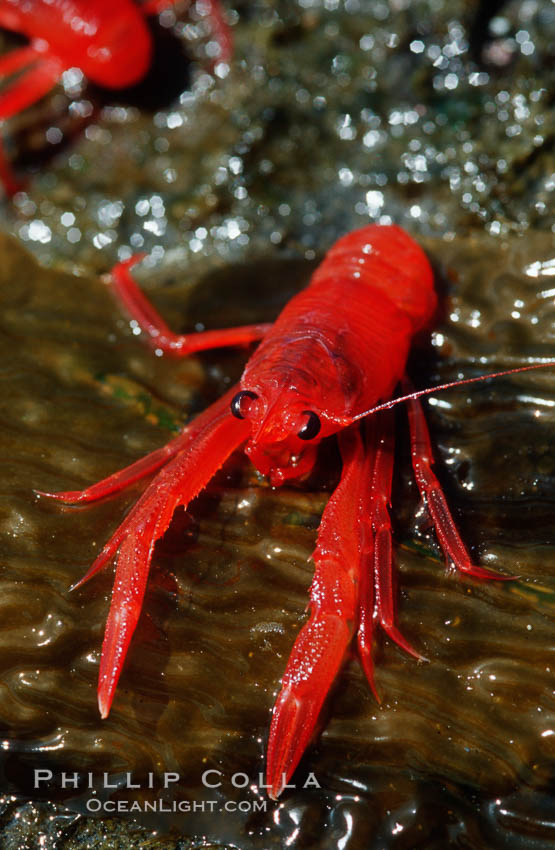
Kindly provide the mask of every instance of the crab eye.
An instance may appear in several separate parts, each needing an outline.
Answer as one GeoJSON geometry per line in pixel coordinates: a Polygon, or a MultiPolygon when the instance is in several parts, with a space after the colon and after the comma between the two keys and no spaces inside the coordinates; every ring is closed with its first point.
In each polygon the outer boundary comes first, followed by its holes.
{"type": "Polygon", "coordinates": [[[317,414],[312,411],[306,410],[301,412],[308,417],[304,425],[302,426],[297,435],[301,440],[310,440],[317,436],[321,428],[321,422],[317,414]]]}
{"type": "Polygon", "coordinates": [[[230,405],[231,412],[237,419],[244,419],[245,415],[242,408],[245,399],[254,400],[258,398],[256,394],[248,390],[238,392],[233,398],[230,405]]]}

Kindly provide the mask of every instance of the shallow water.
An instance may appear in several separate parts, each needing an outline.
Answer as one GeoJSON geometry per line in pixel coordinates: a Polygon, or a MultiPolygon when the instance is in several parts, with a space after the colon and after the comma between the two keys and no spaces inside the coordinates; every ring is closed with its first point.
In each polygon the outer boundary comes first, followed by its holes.
{"type": "MultiPolygon", "coordinates": [[[[237,370],[237,355],[220,353],[180,362],[154,358],[131,332],[101,281],[42,271],[13,241],[4,239],[2,332],[4,467],[2,504],[3,546],[1,662],[2,666],[5,788],[33,795],[34,768],[64,771],[92,772],[148,784],[148,773],[179,772],[182,780],[170,789],[169,799],[259,800],[259,779],[272,702],[294,635],[303,621],[315,528],[334,474],[334,457],[328,458],[328,473],[309,486],[272,491],[235,455],[185,518],[181,514],[158,549],[142,620],[108,721],[98,719],[95,696],[98,657],[111,582],[110,570],[71,595],[67,587],[82,574],[140,490],[86,509],[64,508],[33,496],[32,487],[52,490],[85,486],[164,442],[188,409],[203,406],[237,370]],[[218,793],[202,787],[203,770],[221,770],[223,787],[218,793]],[[251,780],[245,791],[234,790],[230,779],[241,771],[251,780]]],[[[356,663],[345,669],[328,708],[329,722],[295,778],[301,786],[312,770],[322,789],[295,790],[257,816],[186,814],[146,818],[147,822],[246,846],[266,835],[277,845],[299,828],[298,847],[317,834],[322,847],[349,833],[349,846],[411,846],[417,835],[429,842],[449,831],[544,831],[537,807],[547,797],[554,759],[550,743],[555,725],[552,676],[553,558],[553,385],[548,374],[537,373],[434,396],[429,415],[448,494],[466,541],[480,562],[521,578],[509,583],[479,583],[447,575],[432,535],[420,521],[405,448],[401,445],[395,509],[400,598],[399,616],[403,631],[431,662],[419,664],[382,639],[377,648],[377,685],[384,701],[377,706],[356,663]]],[[[537,233],[517,250],[486,237],[427,245],[440,270],[457,269],[457,296],[449,299],[450,317],[435,332],[436,349],[418,380],[451,379],[460,368],[468,375],[500,364],[490,342],[495,326],[503,332],[502,364],[518,361],[511,340],[525,340],[527,358],[546,356],[549,349],[532,331],[548,326],[551,307],[536,279],[521,271],[549,257],[550,241],[537,233]],[[505,305],[524,300],[520,318],[499,317],[499,287],[505,305]],[[460,317],[479,310],[483,318],[472,328],[460,317]]],[[[83,810],[91,791],[43,793],[83,810]]],[[[120,791],[121,799],[132,799],[137,792],[120,791]]],[[[280,282],[278,261],[272,281],[280,282]]]]}
{"type": "Polygon", "coordinates": [[[551,847],[555,840],[552,788],[554,774],[553,619],[555,462],[552,442],[555,396],[552,373],[547,370],[437,395],[427,405],[440,476],[465,540],[479,563],[520,578],[509,583],[479,583],[447,575],[411,480],[403,414],[398,415],[399,459],[394,500],[400,627],[431,663],[418,663],[381,638],[376,648],[378,707],[356,662],[347,665],[329,702],[321,736],[307,754],[283,802],[258,811],[180,811],[136,816],[147,831],[130,834],[122,823],[84,819],[91,789],[60,789],[62,771],[93,772],[98,799],[216,800],[215,808],[265,800],[259,786],[271,709],[292,643],[304,617],[317,521],[338,473],[334,451],[324,453],[319,473],[305,486],[272,491],[237,454],[158,546],[143,614],[108,721],[99,721],[95,693],[99,653],[113,575],[109,569],[74,594],[68,592],[137,497],[141,487],[88,509],[64,508],[33,495],[33,488],[52,490],[84,487],[166,442],[181,424],[219,395],[240,373],[245,353],[219,351],[178,362],[154,357],[132,330],[97,273],[131,250],[148,249],[157,262],[137,275],[173,328],[210,327],[268,319],[304,284],[322,251],[343,232],[370,219],[399,221],[420,237],[434,264],[444,307],[431,341],[415,353],[410,371],[421,386],[553,357],[553,243],[549,205],[545,57],[543,4],[507,4],[503,14],[513,41],[506,64],[475,64],[466,38],[473,18],[466,4],[436,4],[431,20],[428,4],[374,4],[368,14],[328,5],[269,7],[263,16],[241,6],[236,24],[239,60],[226,77],[214,80],[193,66],[192,91],[181,104],[152,113],[106,106],[88,130],[44,169],[4,212],[5,228],[17,237],[1,237],[0,293],[3,475],[1,492],[0,661],[3,790],[21,800],[4,799],[3,824],[5,846],[79,846],[79,842],[148,841],[152,829],[242,847],[551,847]],[[36,792],[33,769],[50,769],[58,780],[36,792]],[[201,784],[206,769],[222,771],[220,790],[201,784]],[[154,788],[124,789],[126,772],[140,785],[155,773],[154,788]],[[181,780],[162,793],[163,772],[179,772],[181,780]],[[244,772],[250,781],[246,789],[234,788],[231,778],[244,772]],[[120,791],[100,787],[104,770],[120,791]],[[302,788],[312,772],[321,787],[302,788]]]}

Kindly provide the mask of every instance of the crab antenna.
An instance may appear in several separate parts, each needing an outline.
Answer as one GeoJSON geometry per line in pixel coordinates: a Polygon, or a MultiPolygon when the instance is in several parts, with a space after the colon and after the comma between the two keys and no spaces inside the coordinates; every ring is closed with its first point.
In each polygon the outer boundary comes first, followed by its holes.
{"type": "Polygon", "coordinates": [[[425,395],[433,394],[439,391],[464,385],[479,382],[491,378],[495,378],[541,368],[555,367],[555,361],[549,361],[538,363],[465,379],[438,385],[410,393],[406,395],[400,396],[357,414],[351,418],[345,420],[344,424],[350,424],[370,414],[391,408],[400,403],[418,398],[425,395]]]}

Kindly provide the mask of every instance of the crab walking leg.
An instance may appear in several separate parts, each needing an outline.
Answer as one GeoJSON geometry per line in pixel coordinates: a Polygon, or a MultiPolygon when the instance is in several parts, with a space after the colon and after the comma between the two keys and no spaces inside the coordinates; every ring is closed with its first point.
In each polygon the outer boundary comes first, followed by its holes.
{"type": "MultiPolygon", "coordinates": [[[[0,121],[6,120],[38,100],[50,90],[58,79],[62,69],[58,61],[39,52],[30,47],[24,47],[13,52],[0,59],[0,76],[6,76],[20,70],[24,71],[17,80],[0,93],[0,121]]],[[[11,197],[20,190],[21,184],[14,175],[10,164],[4,152],[0,138],[0,179],[7,195],[11,197]]]]}
{"type": "Polygon", "coordinates": [[[116,265],[112,271],[113,288],[116,295],[132,318],[137,321],[141,329],[147,334],[149,343],[154,348],[177,357],[183,357],[197,351],[226,346],[247,345],[262,338],[272,325],[267,323],[220,330],[213,330],[182,335],[173,333],[138,287],[129,272],[130,268],[142,260],[145,254],[138,254],[116,265]]]}
{"type": "Polygon", "coordinates": [[[312,736],[322,705],[341,665],[355,627],[357,613],[358,577],[360,558],[360,530],[358,525],[363,447],[357,428],[340,433],[339,437],[344,466],[340,483],[327,504],[322,517],[314,558],[316,569],[310,592],[310,618],[297,637],[282,680],[282,686],[274,707],[268,744],[266,780],[271,798],[276,800],[293,773],[312,736]]]}
{"type": "MultiPolygon", "coordinates": [[[[27,46],[15,49],[8,53],[0,57],[0,77],[5,77],[23,69],[40,59],[44,55],[40,53],[33,47],[27,44],[27,46]]],[[[3,24],[0,19],[0,26],[3,24]]]]}
{"type": "Polygon", "coordinates": [[[17,114],[38,100],[51,90],[63,70],[61,63],[54,57],[41,53],[38,61],[31,64],[18,79],[0,94],[0,120],[5,120],[17,114]]]}
{"type": "MultiPolygon", "coordinates": [[[[432,469],[433,459],[430,437],[424,414],[419,400],[408,400],[407,405],[410,432],[412,463],[418,487],[422,498],[431,516],[439,542],[448,562],[453,564],[457,570],[479,579],[510,580],[515,577],[501,575],[474,564],[459,534],[447,504],[444,493],[432,469]]],[[[413,388],[406,379],[403,385],[403,391],[412,392],[413,388]]]]}
{"type": "Polygon", "coordinates": [[[375,619],[374,541],[374,532],[372,520],[373,475],[374,457],[377,449],[378,437],[376,427],[377,417],[371,417],[365,424],[365,452],[363,465],[361,469],[362,480],[360,506],[361,561],[360,568],[358,610],[357,645],[359,658],[371,689],[377,701],[381,701],[375,685],[372,647],[375,619]]]}
{"type": "Polygon", "coordinates": [[[391,505],[391,493],[394,458],[394,444],[395,424],[393,412],[388,410],[378,414],[374,424],[374,436],[373,465],[371,491],[372,506],[371,511],[374,534],[374,546],[372,554],[375,595],[374,618],[390,638],[409,654],[418,659],[425,660],[423,656],[415,650],[400,632],[396,624],[396,609],[393,576],[393,551],[391,522],[388,509],[391,505]]]}
{"type": "Polygon", "coordinates": [[[201,491],[231,453],[249,436],[249,423],[235,418],[227,411],[219,410],[198,433],[196,438],[188,448],[180,452],[162,469],[151,483],[132,512],[132,521],[126,522],[127,532],[118,554],[114,585],[103,645],[99,676],[98,697],[99,710],[103,719],[108,715],[130,641],[139,618],[155,541],[163,536],[177,507],[186,506],[201,491]]]}

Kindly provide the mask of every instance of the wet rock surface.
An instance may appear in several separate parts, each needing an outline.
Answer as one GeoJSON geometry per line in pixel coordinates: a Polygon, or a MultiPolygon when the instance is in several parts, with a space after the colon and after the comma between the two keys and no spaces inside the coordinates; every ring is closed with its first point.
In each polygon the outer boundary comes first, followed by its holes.
{"type": "Polygon", "coordinates": [[[145,606],[109,720],[99,721],[95,695],[100,647],[112,580],[110,569],[70,595],[69,591],[140,493],[140,487],[85,510],[50,504],[32,491],[82,488],[156,448],[238,377],[246,354],[221,350],[180,361],[154,357],[121,313],[99,273],[139,249],[151,253],[136,276],[173,328],[215,327],[270,319],[308,279],[317,259],[341,233],[372,220],[401,223],[422,242],[433,262],[444,306],[432,336],[414,353],[410,370],[419,387],[554,357],[552,162],[547,3],[508,3],[477,29],[482,7],[469,3],[328,3],[239,4],[228,12],[236,40],[235,63],[211,76],[205,65],[206,20],[197,10],[164,15],[161,24],[181,46],[191,84],[169,104],[120,106],[71,77],[50,98],[4,127],[30,182],[2,211],[0,290],[1,429],[4,471],[1,490],[0,663],[3,791],[2,828],[3,847],[180,847],[197,846],[362,848],[549,847],[555,844],[552,786],[554,776],[553,621],[555,463],[553,449],[555,386],[548,370],[438,394],[426,404],[440,475],[464,539],[480,564],[520,578],[508,583],[478,583],[447,574],[412,483],[402,411],[394,502],[400,622],[404,634],[431,662],[419,664],[382,638],[376,648],[378,706],[356,662],[347,665],[330,700],[323,730],[280,805],[267,802],[259,780],[273,699],[305,610],[317,521],[338,473],[334,452],[324,452],[320,470],[308,484],[273,491],[235,454],[186,515],[180,512],[156,552],[145,606]],[[163,799],[170,812],[128,813],[121,819],[92,819],[86,804],[91,798],[108,802],[163,799]],[[59,125],[73,139],[49,160],[48,130],[59,125]],[[61,771],[80,772],[81,788],[61,788],[61,771]],[[53,771],[54,782],[34,789],[34,768],[53,771]],[[171,811],[176,801],[204,802],[204,811],[171,811]],[[204,770],[221,771],[221,788],[203,786],[204,770]],[[172,771],[181,777],[164,792],[159,778],[172,771]],[[238,773],[249,778],[244,790],[231,784],[238,773]],[[82,105],[66,116],[69,98],[82,105]]]}

